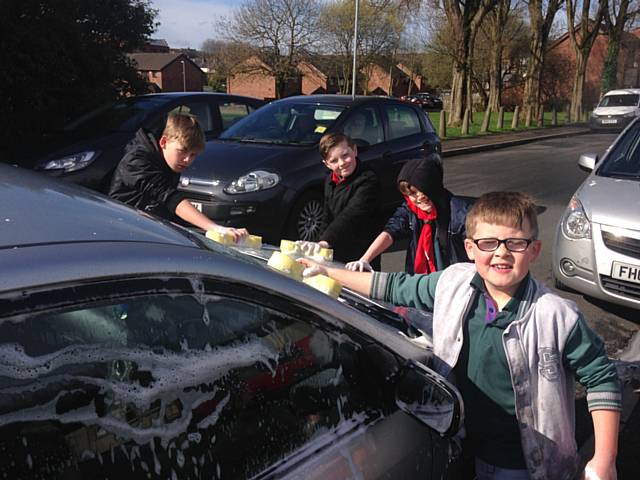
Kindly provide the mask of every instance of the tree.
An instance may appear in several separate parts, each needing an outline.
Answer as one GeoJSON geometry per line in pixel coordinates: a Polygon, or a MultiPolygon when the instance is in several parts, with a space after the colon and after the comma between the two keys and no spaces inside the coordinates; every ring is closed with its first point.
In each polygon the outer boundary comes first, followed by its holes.
{"type": "MultiPolygon", "coordinates": [[[[386,0],[380,1],[369,1],[360,1],[358,15],[357,62],[362,67],[383,57],[391,57],[398,46],[403,28],[402,15],[410,8],[411,2],[386,0]]],[[[326,5],[322,11],[320,24],[322,32],[322,42],[321,47],[324,52],[335,55],[335,59],[339,64],[344,80],[344,93],[348,93],[352,80],[353,47],[355,10],[355,4],[353,0],[337,0],[326,5]]]]}
{"type": "Polygon", "coordinates": [[[475,40],[480,24],[489,10],[494,7],[496,0],[442,0],[442,3],[455,46],[455,53],[452,77],[450,110],[448,124],[450,126],[457,126],[461,125],[465,108],[472,110],[472,87],[472,57],[475,40]]]}
{"type": "Polygon", "coordinates": [[[260,50],[262,60],[276,80],[276,91],[279,98],[283,95],[288,81],[297,75],[295,68],[297,62],[315,47],[318,32],[317,25],[320,7],[317,0],[247,0],[234,13],[231,19],[223,23],[223,27],[229,39],[236,43],[249,43],[260,50]]]}
{"type": "Polygon", "coordinates": [[[3,100],[3,113],[0,125],[0,142],[6,150],[18,149],[21,145],[30,144],[44,131],[62,128],[65,122],[87,110],[125,94],[139,93],[146,90],[146,83],[139,75],[126,54],[143,45],[155,28],[154,18],[157,12],[151,8],[147,0],[69,0],[62,2],[51,0],[30,1],[7,0],[2,3],[3,9],[0,19],[0,29],[3,33],[0,48],[0,96],[3,100]]]}
{"type": "Polygon", "coordinates": [[[226,92],[226,83],[227,79],[236,65],[245,60],[255,53],[255,49],[244,43],[229,42],[221,40],[207,39],[203,43],[201,48],[205,64],[209,68],[208,83],[218,91],[226,92]]]}
{"type": "Polygon", "coordinates": [[[601,85],[601,93],[603,94],[610,90],[617,88],[618,84],[617,79],[618,60],[621,40],[625,25],[633,19],[639,11],[635,8],[629,12],[630,0],[609,0],[609,5],[604,14],[604,27],[607,33],[608,38],[607,53],[604,65],[603,77],[601,85]]]}
{"type": "Polygon", "coordinates": [[[530,40],[530,55],[527,67],[523,97],[524,114],[530,118],[537,118],[541,98],[541,78],[548,42],[550,32],[557,12],[564,0],[531,0],[527,0],[531,33],[530,40]]]}
{"type": "Polygon", "coordinates": [[[581,119],[583,107],[582,104],[586,69],[589,56],[594,41],[600,30],[604,13],[608,6],[607,0],[599,0],[597,12],[593,21],[589,19],[589,13],[591,5],[591,0],[582,0],[582,5],[579,24],[575,25],[576,15],[576,9],[578,5],[578,0],[566,0],[567,23],[569,36],[575,55],[575,68],[570,110],[570,118],[575,121],[581,119]]]}

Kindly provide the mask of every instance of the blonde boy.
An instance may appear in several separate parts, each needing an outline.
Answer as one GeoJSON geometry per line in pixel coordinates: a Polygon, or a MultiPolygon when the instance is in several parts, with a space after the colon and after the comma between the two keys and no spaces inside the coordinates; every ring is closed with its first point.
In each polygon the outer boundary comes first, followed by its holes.
{"type": "MultiPolygon", "coordinates": [[[[615,479],[615,462],[621,398],[615,367],[608,359],[602,341],[588,326],[575,304],[556,295],[530,276],[529,267],[541,251],[535,206],[530,197],[518,192],[493,192],[481,196],[467,215],[465,249],[473,264],[460,263],[430,275],[418,275],[352,272],[336,269],[326,269],[327,274],[359,292],[397,304],[433,311],[434,368],[445,377],[454,377],[465,401],[465,427],[474,457],[478,479],[573,479],[577,473],[578,461],[574,436],[574,376],[586,387],[588,405],[594,422],[595,453],[587,466],[603,480],[615,479]]],[[[323,270],[304,260],[311,273],[323,270]]]]}
{"type": "Polygon", "coordinates": [[[172,114],[168,117],[163,133],[157,142],[152,134],[142,129],[138,130],[134,139],[127,147],[126,152],[115,172],[108,195],[129,205],[169,220],[174,220],[178,217],[188,223],[205,230],[223,230],[229,232],[236,240],[248,234],[247,230],[222,227],[197,210],[177,189],[181,173],[192,164],[196,156],[205,149],[205,136],[195,116],[180,114],[172,114]]]}

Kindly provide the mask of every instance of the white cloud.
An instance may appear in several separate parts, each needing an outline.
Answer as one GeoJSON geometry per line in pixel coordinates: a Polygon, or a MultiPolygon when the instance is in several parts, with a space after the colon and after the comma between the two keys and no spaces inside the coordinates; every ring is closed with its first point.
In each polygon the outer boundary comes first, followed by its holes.
{"type": "Polygon", "coordinates": [[[165,39],[171,48],[192,48],[199,49],[204,41],[210,38],[220,38],[220,33],[217,27],[218,20],[222,17],[230,17],[236,5],[240,4],[240,0],[152,0],[152,7],[159,10],[157,20],[160,24],[157,31],[153,34],[153,38],[165,39]]]}

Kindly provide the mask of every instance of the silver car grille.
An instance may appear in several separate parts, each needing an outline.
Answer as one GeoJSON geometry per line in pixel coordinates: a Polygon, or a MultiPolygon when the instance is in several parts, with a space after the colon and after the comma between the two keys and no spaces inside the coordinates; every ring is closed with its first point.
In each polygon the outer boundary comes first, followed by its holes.
{"type": "Polygon", "coordinates": [[[602,238],[606,247],[613,251],[632,257],[640,259],[640,239],[628,237],[621,237],[602,230],[602,238]]]}
{"type": "Polygon", "coordinates": [[[638,284],[622,280],[612,278],[604,275],[600,275],[600,280],[604,289],[615,294],[640,300],[640,284],[638,284]]]}

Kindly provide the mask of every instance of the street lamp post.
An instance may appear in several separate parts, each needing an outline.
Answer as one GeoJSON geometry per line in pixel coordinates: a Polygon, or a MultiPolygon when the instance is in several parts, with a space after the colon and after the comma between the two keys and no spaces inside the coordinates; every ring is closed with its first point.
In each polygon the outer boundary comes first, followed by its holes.
{"type": "Polygon", "coordinates": [[[186,83],[185,68],[185,64],[184,60],[179,61],[182,65],[182,74],[183,88],[183,92],[186,92],[186,83]]]}
{"type": "Polygon", "coordinates": [[[355,0],[355,16],[354,27],[353,50],[353,58],[352,81],[352,97],[355,98],[356,90],[356,68],[357,60],[356,62],[357,48],[358,26],[358,18],[359,0],[355,0]]]}

